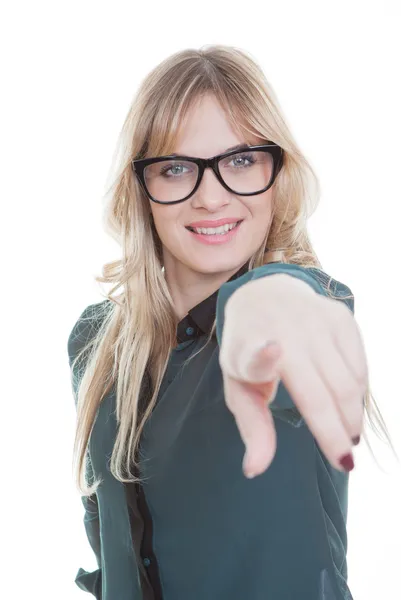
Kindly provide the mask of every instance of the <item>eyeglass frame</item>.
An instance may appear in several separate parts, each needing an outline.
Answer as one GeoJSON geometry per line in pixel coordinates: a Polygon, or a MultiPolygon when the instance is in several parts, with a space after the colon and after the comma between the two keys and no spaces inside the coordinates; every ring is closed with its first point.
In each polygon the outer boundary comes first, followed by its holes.
{"type": "Polygon", "coordinates": [[[244,143],[244,146],[206,159],[181,155],[172,155],[130,160],[134,175],[136,175],[144,191],[150,200],[156,203],[167,205],[175,204],[183,202],[190,198],[198,189],[202,180],[205,169],[211,168],[221,185],[228,191],[237,195],[246,196],[251,196],[260,194],[268,190],[273,184],[282,167],[284,151],[278,144],[271,143],[249,146],[244,143]],[[263,151],[261,150],[270,152],[273,159],[273,170],[271,179],[268,185],[263,189],[255,193],[244,193],[236,192],[229,187],[224,181],[220,173],[218,165],[219,161],[232,155],[248,151],[263,151]],[[198,177],[192,192],[183,199],[163,202],[156,199],[151,195],[147,188],[144,175],[144,169],[151,164],[167,160],[183,160],[192,162],[196,164],[198,168],[198,177]]]}

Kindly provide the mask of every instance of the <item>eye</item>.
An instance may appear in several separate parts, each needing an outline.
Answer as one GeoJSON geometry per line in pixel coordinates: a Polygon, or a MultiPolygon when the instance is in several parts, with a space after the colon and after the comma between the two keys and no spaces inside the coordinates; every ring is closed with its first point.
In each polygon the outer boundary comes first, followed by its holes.
{"type": "Polygon", "coordinates": [[[236,154],[232,156],[228,157],[222,161],[222,167],[229,167],[237,169],[247,168],[255,164],[256,160],[254,153],[239,153],[241,154],[236,154]]]}
{"type": "Polygon", "coordinates": [[[172,177],[178,177],[187,173],[190,169],[189,167],[181,163],[171,163],[173,164],[165,165],[160,168],[160,175],[167,178],[172,177]]]}
{"type": "Polygon", "coordinates": [[[248,161],[250,160],[246,157],[242,156],[241,157],[237,157],[231,161],[237,165],[235,166],[245,166],[246,161],[248,161]]]}

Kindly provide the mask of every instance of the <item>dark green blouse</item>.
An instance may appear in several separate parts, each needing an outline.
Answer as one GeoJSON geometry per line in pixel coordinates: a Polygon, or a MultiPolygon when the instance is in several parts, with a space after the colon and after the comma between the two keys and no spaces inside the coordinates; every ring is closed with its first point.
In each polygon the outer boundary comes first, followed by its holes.
{"type": "MultiPolygon", "coordinates": [[[[346,524],[349,474],[334,469],[323,455],[282,382],[271,406],[277,433],[277,451],[269,469],[250,481],[242,472],[244,446],[232,414],[225,405],[222,376],[218,356],[224,323],[224,306],[230,295],[241,285],[252,279],[282,272],[303,280],[324,296],[329,277],[322,271],[283,263],[271,263],[247,272],[247,263],[216,292],[193,308],[179,324],[177,330],[177,347],[172,350],[156,405],[141,437],[140,466],[143,484],[121,484],[110,474],[109,461],[116,433],[115,396],[113,389],[102,401],[90,440],[89,449],[93,470],[105,480],[91,499],[83,498],[85,527],[99,567],[91,573],[80,568],[75,580],[78,586],[105,600],[353,600],[347,585],[347,541],[346,524]],[[217,320],[216,337],[185,367],[183,362],[204,345],[215,316],[217,320]]],[[[81,347],[97,329],[100,308],[106,301],[86,307],[67,339],[70,364],[81,347]]],[[[354,300],[341,298],[352,293],[347,286],[331,278],[330,290],[353,311],[354,300]]],[[[73,389],[76,398],[80,375],[73,372],[73,389]]]]}

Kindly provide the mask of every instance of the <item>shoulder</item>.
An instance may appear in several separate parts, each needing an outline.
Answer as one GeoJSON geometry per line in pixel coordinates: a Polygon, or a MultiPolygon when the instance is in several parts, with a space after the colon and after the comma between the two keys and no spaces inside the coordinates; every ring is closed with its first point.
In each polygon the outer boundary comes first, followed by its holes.
{"type": "Polygon", "coordinates": [[[95,336],[99,330],[104,319],[113,307],[113,304],[108,298],[100,302],[88,305],[82,312],[74,324],[69,334],[67,343],[68,353],[70,364],[79,353],[95,336]]]}
{"type": "Polygon", "coordinates": [[[219,296],[222,302],[234,291],[239,287],[248,281],[279,273],[285,273],[304,281],[313,287],[317,293],[336,299],[345,303],[352,312],[354,312],[354,297],[349,286],[331,276],[320,268],[316,267],[302,266],[294,263],[272,262],[254,268],[237,278],[222,285],[219,292],[219,296]]]}
{"type": "Polygon", "coordinates": [[[355,307],[354,300],[354,296],[349,286],[331,276],[321,269],[314,267],[308,267],[304,269],[321,285],[326,295],[329,295],[340,301],[344,302],[353,313],[355,307]]]}

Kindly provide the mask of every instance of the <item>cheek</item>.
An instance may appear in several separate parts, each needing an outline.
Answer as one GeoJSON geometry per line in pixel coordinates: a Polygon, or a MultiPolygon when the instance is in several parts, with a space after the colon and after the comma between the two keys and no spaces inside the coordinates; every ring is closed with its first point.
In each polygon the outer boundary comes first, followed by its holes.
{"type": "Polygon", "coordinates": [[[180,216],[172,213],[171,206],[161,206],[153,210],[154,221],[156,230],[162,242],[167,246],[175,245],[179,239],[179,236],[185,234],[185,229],[183,225],[181,226],[180,216]]]}
{"type": "Polygon", "coordinates": [[[272,195],[268,189],[268,192],[254,197],[253,202],[251,197],[247,203],[247,206],[251,219],[258,230],[266,229],[270,223],[272,211],[272,195]]]}
{"type": "Polygon", "coordinates": [[[270,194],[267,198],[262,198],[249,207],[250,217],[250,228],[249,232],[252,240],[252,244],[255,248],[264,242],[265,239],[271,226],[272,213],[271,198],[270,194]]]}

